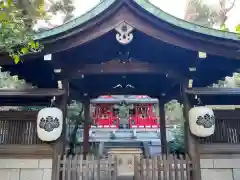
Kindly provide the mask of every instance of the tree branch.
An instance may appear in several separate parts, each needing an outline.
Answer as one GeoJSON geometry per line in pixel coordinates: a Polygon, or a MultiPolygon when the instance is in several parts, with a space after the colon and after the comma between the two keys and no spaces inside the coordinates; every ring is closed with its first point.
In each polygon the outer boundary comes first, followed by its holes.
{"type": "Polygon", "coordinates": [[[224,8],[225,10],[225,4],[224,6],[225,2],[224,4],[225,0],[219,0],[220,8],[223,9],[224,8]]]}
{"type": "Polygon", "coordinates": [[[228,13],[231,9],[232,10],[235,5],[236,1],[237,0],[233,0],[233,1],[230,7],[225,9],[227,10],[224,12],[228,13]]]}

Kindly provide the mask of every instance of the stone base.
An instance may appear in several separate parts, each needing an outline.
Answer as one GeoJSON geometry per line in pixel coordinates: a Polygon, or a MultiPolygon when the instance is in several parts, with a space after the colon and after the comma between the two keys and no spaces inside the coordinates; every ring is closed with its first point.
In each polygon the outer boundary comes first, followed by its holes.
{"type": "Polygon", "coordinates": [[[201,170],[202,180],[240,180],[240,159],[236,158],[238,159],[201,159],[201,170]]]}
{"type": "Polygon", "coordinates": [[[7,180],[51,180],[52,166],[52,160],[50,159],[0,159],[0,179],[7,180]]]}

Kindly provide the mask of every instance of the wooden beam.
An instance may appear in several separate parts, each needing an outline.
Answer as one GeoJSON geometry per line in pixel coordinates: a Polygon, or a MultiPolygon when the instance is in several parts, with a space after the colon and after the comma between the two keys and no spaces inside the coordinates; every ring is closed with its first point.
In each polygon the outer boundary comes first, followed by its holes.
{"type": "Polygon", "coordinates": [[[109,74],[125,74],[123,75],[130,74],[161,74],[169,78],[183,79],[184,75],[179,72],[180,71],[175,68],[167,67],[166,65],[160,64],[143,62],[135,61],[129,61],[125,63],[124,63],[117,60],[115,62],[98,64],[88,64],[82,65],[79,67],[73,67],[70,69],[64,69],[63,72],[64,76],[68,78],[82,78],[82,75],[95,75],[102,74],[100,75],[109,74]]]}
{"type": "Polygon", "coordinates": [[[185,90],[187,94],[196,95],[240,95],[240,88],[214,88],[208,87],[205,87],[201,88],[197,88],[185,89],[185,90]]]}
{"type": "MultiPolygon", "coordinates": [[[[114,84],[113,87],[112,87],[108,84],[101,84],[100,82],[98,86],[88,87],[82,87],[85,85],[84,83],[79,85],[74,83],[72,83],[70,84],[71,90],[71,96],[78,97],[83,97],[85,93],[88,93],[89,96],[98,96],[104,94],[113,94],[118,95],[131,94],[135,95],[142,94],[146,94],[157,97],[162,91],[160,86],[156,86],[156,83],[151,86],[152,85],[148,83],[144,84],[144,82],[141,86],[137,86],[134,88],[126,87],[120,88],[122,87],[116,88],[112,88],[117,85],[119,83],[114,84]],[[148,89],[150,88],[148,87],[154,87],[152,88],[148,89]]],[[[105,81],[107,81],[106,78],[105,81]]],[[[133,86],[135,85],[133,84],[132,84],[133,86]]]]}
{"type": "Polygon", "coordinates": [[[184,108],[184,112],[183,112],[185,120],[185,146],[188,153],[192,161],[193,173],[192,172],[193,178],[195,180],[201,180],[200,160],[199,145],[199,143],[197,137],[193,135],[190,131],[189,126],[189,111],[191,107],[191,105],[188,99],[188,97],[186,93],[186,90],[188,86],[188,80],[186,80],[182,85],[181,90],[182,88],[182,99],[184,108]]]}
{"type": "MultiPolygon", "coordinates": [[[[101,95],[113,94],[118,95],[122,95],[131,94],[133,95],[146,94],[152,97],[156,97],[162,91],[158,89],[156,89],[153,91],[152,91],[145,89],[146,90],[140,89],[126,89],[121,88],[117,89],[113,89],[97,90],[96,88],[96,91],[90,90],[92,91],[82,91],[76,92],[78,91],[72,92],[71,97],[77,98],[84,97],[84,94],[87,93],[89,97],[97,97],[101,95]]],[[[153,88],[155,88],[154,86],[153,88]]]]}
{"type": "Polygon", "coordinates": [[[23,89],[19,90],[13,89],[4,89],[0,90],[0,97],[9,97],[13,98],[20,97],[45,97],[61,96],[65,94],[65,90],[62,90],[50,88],[32,88],[30,89],[23,89]]]}
{"type": "Polygon", "coordinates": [[[211,155],[216,154],[239,154],[240,149],[240,145],[238,144],[222,143],[214,143],[212,144],[200,144],[199,149],[199,150],[201,154],[213,154],[211,155]]]}
{"type": "Polygon", "coordinates": [[[52,145],[48,144],[37,144],[33,145],[21,144],[13,144],[3,145],[4,144],[0,145],[0,157],[2,157],[7,158],[5,157],[14,158],[51,158],[52,156],[52,149],[53,151],[52,145]]]}
{"type": "Polygon", "coordinates": [[[53,96],[58,97],[60,97],[64,95],[65,91],[63,90],[48,88],[42,88],[44,89],[38,88],[35,88],[31,89],[26,89],[18,90],[8,89],[0,90],[0,105],[5,106],[16,106],[14,105],[23,106],[44,106],[49,105],[50,101],[51,100],[53,96]]]}

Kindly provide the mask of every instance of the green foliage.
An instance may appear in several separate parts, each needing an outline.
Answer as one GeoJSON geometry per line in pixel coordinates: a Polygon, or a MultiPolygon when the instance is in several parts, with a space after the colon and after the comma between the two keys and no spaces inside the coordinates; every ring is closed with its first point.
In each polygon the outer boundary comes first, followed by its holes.
{"type": "Polygon", "coordinates": [[[238,33],[240,33],[240,24],[239,24],[235,26],[235,31],[238,33]]]}
{"type": "Polygon", "coordinates": [[[185,143],[184,142],[184,123],[185,121],[183,115],[183,108],[181,104],[176,100],[172,100],[165,104],[165,111],[168,118],[167,120],[170,121],[170,125],[175,128],[171,128],[171,131],[173,135],[173,139],[170,143],[169,141],[169,148],[170,152],[175,153],[177,152],[180,153],[184,152],[185,143]]]}
{"type": "Polygon", "coordinates": [[[217,15],[218,17],[218,12],[207,5],[202,1],[204,0],[190,0],[188,6],[187,14],[185,18],[188,21],[193,22],[200,25],[208,27],[212,27],[214,24],[216,20],[217,15]]]}
{"type": "Polygon", "coordinates": [[[229,13],[233,8],[235,6],[236,0],[231,1],[225,0],[218,0],[215,5],[210,6],[205,0],[189,0],[188,8],[186,13],[185,20],[204,26],[212,28],[214,24],[215,25],[219,26],[221,30],[226,31],[228,31],[228,29],[225,25],[229,13]]]}
{"type": "MultiPolygon", "coordinates": [[[[20,57],[29,53],[33,53],[41,51],[44,47],[38,42],[34,41],[33,35],[34,35],[33,27],[37,22],[39,20],[45,20],[45,21],[49,20],[49,14],[56,14],[57,12],[61,12],[65,14],[64,22],[69,20],[73,17],[73,13],[74,8],[72,0],[62,0],[55,2],[50,0],[51,5],[48,11],[46,13],[44,6],[45,5],[44,0],[0,0],[0,25],[1,23],[0,30],[1,28],[0,37],[0,51],[6,53],[13,59],[16,64],[23,60],[20,57]]],[[[40,30],[45,30],[44,28],[40,30]]]]}
{"type": "MultiPolygon", "coordinates": [[[[27,84],[24,80],[19,80],[17,76],[11,76],[9,72],[1,72],[0,70],[0,89],[18,89],[33,88],[32,86],[27,84]]],[[[25,106],[21,107],[16,107],[9,110],[13,111],[36,111],[41,109],[43,107],[35,106],[25,106]]]]}
{"type": "Polygon", "coordinates": [[[76,146],[78,142],[77,134],[78,128],[83,126],[84,120],[84,109],[83,104],[73,100],[69,106],[68,107],[68,115],[69,123],[70,127],[72,124],[74,127],[72,131],[70,136],[70,140],[69,144],[70,148],[68,152],[68,155],[73,155],[75,154],[76,146]]]}
{"type": "Polygon", "coordinates": [[[24,107],[20,107],[19,110],[22,111],[38,111],[42,109],[44,107],[38,106],[22,106],[24,107]]]}
{"type": "Polygon", "coordinates": [[[83,125],[84,119],[84,108],[82,104],[83,103],[79,103],[76,101],[72,101],[70,105],[68,107],[68,116],[69,122],[70,124],[80,126],[78,125],[83,125]]]}
{"type": "Polygon", "coordinates": [[[73,14],[73,12],[75,8],[73,4],[72,0],[62,0],[51,4],[49,11],[56,15],[57,12],[62,12],[65,16],[63,22],[66,22],[70,20],[74,17],[73,14]]]}
{"type": "Polygon", "coordinates": [[[179,152],[180,153],[184,153],[185,151],[185,138],[184,127],[184,123],[180,123],[180,124],[176,126],[177,127],[173,130],[174,136],[174,140],[168,145],[170,146],[169,149],[171,153],[179,152]]]}
{"type": "Polygon", "coordinates": [[[219,30],[229,32],[229,28],[227,28],[225,24],[221,26],[219,30]]]}
{"type": "Polygon", "coordinates": [[[165,108],[166,114],[169,118],[169,119],[172,123],[177,124],[184,122],[184,120],[182,110],[182,105],[176,100],[173,100],[169,101],[169,102],[165,104],[165,108]]]}
{"type": "Polygon", "coordinates": [[[0,22],[1,26],[0,37],[0,51],[8,53],[13,59],[16,64],[20,62],[20,57],[24,55],[32,52],[36,52],[40,51],[43,47],[37,42],[33,42],[33,35],[34,33],[32,29],[32,22],[37,19],[44,18],[44,10],[43,8],[44,0],[38,0],[39,3],[34,12],[35,13],[28,13],[23,9],[19,8],[18,4],[13,2],[12,0],[8,0],[6,1],[0,1],[0,22]]]}
{"type": "Polygon", "coordinates": [[[31,87],[31,85],[25,84],[27,83],[23,80],[19,80],[17,76],[11,76],[9,72],[1,72],[0,70],[0,89],[21,89],[31,87]]]}
{"type": "Polygon", "coordinates": [[[235,31],[238,35],[239,40],[240,38],[240,24],[239,24],[235,26],[235,31]]]}
{"type": "MultiPolygon", "coordinates": [[[[220,30],[224,31],[229,32],[229,27],[228,29],[224,23],[220,28],[219,30],[220,30]]],[[[240,34],[240,24],[239,24],[235,26],[235,31],[234,32],[238,34],[240,34]]],[[[240,36],[239,37],[240,39],[240,36]]]]}

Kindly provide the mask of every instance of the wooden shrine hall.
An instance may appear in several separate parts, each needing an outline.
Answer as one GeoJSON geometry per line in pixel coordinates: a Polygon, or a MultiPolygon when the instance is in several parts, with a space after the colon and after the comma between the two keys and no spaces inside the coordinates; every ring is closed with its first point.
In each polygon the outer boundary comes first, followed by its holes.
{"type": "MultiPolygon", "coordinates": [[[[73,99],[85,104],[85,120],[89,118],[89,107],[90,99],[107,94],[145,94],[159,99],[160,112],[164,112],[164,104],[173,99],[179,100],[184,106],[184,113],[186,121],[186,143],[187,153],[191,161],[191,174],[188,178],[192,180],[200,180],[201,176],[199,147],[203,147],[204,152],[215,147],[213,143],[209,147],[199,145],[205,140],[192,134],[189,129],[188,116],[189,109],[195,105],[218,104],[239,104],[240,89],[207,88],[218,81],[239,71],[240,65],[240,41],[236,34],[207,28],[186,22],[170,15],[157,8],[146,0],[103,0],[90,11],[83,15],[58,27],[36,34],[35,39],[45,46],[41,52],[24,56],[22,63],[16,64],[5,54],[0,54],[2,71],[8,71],[38,88],[23,90],[0,90],[0,106],[23,106],[38,105],[49,106],[53,97],[55,97],[55,104],[63,113],[63,128],[60,138],[46,145],[36,137],[36,127],[32,134],[34,142],[21,145],[17,140],[7,144],[0,144],[0,154],[11,156],[10,152],[16,155],[18,152],[7,148],[20,147],[19,154],[46,155],[52,158],[52,180],[71,179],[64,173],[60,175],[57,165],[60,155],[64,155],[66,143],[65,137],[67,105],[69,101],[73,99]]],[[[167,154],[166,143],[165,114],[161,113],[160,124],[162,152],[167,154]]],[[[86,155],[89,149],[88,141],[89,127],[89,122],[84,125],[84,154],[86,155]]],[[[32,117],[31,121],[36,123],[36,114],[27,116],[25,111],[25,117],[32,117]]],[[[2,112],[1,118],[10,119],[6,112],[2,112]]],[[[15,118],[19,118],[19,111],[15,118]]],[[[175,176],[174,180],[180,180],[175,176]]],[[[213,140],[208,137],[209,142],[213,140]]],[[[235,146],[232,150],[236,152],[235,146]]],[[[71,177],[74,180],[79,179],[71,177]]]]}

